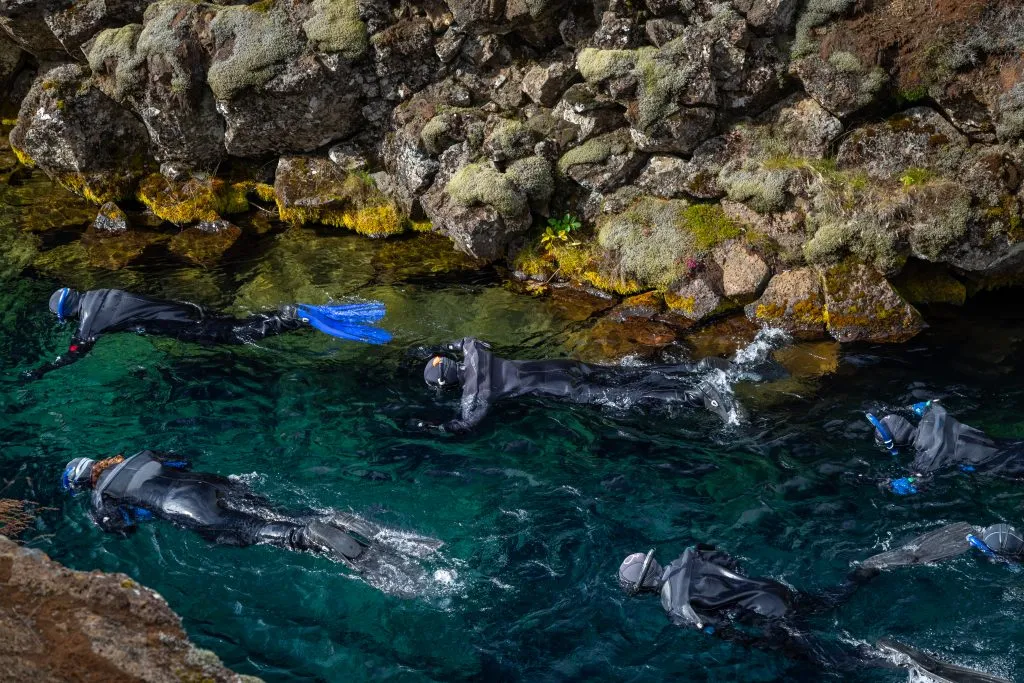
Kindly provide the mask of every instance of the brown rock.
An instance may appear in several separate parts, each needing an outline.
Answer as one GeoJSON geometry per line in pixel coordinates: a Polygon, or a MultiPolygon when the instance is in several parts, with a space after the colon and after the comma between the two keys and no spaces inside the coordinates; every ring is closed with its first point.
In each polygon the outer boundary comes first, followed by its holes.
{"type": "Polygon", "coordinates": [[[851,259],[825,270],[821,275],[827,313],[826,322],[830,334],[839,342],[863,341],[900,343],[906,341],[925,328],[926,324],[918,311],[903,299],[881,274],[872,268],[851,259]]]}
{"type": "Polygon", "coordinates": [[[745,310],[747,317],[754,321],[783,329],[798,338],[805,339],[820,339],[826,336],[826,316],[820,278],[811,268],[800,268],[779,273],[772,278],[762,296],[756,301],[746,306],[745,310]]]}
{"type": "Polygon", "coordinates": [[[665,295],[665,301],[670,311],[692,321],[699,321],[726,310],[729,306],[720,294],[716,292],[712,286],[705,277],[696,277],[665,295]]]}
{"type": "Polygon", "coordinates": [[[570,83],[577,75],[575,68],[560,62],[555,62],[545,67],[535,66],[527,72],[522,83],[522,89],[532,101],[539,105],[547,107],[554,106],[570,83]]]}
{"type": "Polygon", "coordinates": [[[723,294],[727,297],[743,301],[751,301],[759,295],[767,283],[772,272],[761,256],[740,241],[733,241],[715,248],[711,256],[722,270],[722,280],[723,294]]]}
{"type": "Polygon", "coordinates": [[[195,648],[189,641],[179,619],[160,595],[122,574],[70,571],[40,552],[23,548],[0,536],[0,670],[7,681],[81,681],[89,683],[135,681],[178,683],[185,680],[240,683],[259,679],[238,675],[225,668],[215,654],[195,648]]]}
{"type": "Polygon", "coordinates": [[[591,362],[604,362],[617,360],[629,355],[637,355],[647,358],[651,357],[659,350],[675,342],[677,338],[676,329],[662,322],[635,318],[618,321],[611,317],[603,317],[594,326],[582,333],[582,337],[572,344],[574,353],[583,360],[591,362]]]}

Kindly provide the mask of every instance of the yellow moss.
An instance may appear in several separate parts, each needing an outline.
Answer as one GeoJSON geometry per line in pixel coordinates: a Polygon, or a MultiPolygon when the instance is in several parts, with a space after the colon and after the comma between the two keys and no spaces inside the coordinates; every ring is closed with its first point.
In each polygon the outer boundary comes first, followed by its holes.
{"type": "Polygon", "coordinates": [[[16,146],[12,144],[11,147],[14,154],[19,163],[27,167],[32,168],[36,165],[34,161],[29,155],[16,146]]]}
{"type": "Polygon", "coordinates": [[[243,213],[249,210],[248,193],[255,188],[255,183],[248,181],[230,184],[221,179],[205,179],[192,178],[183,182],[173,182],[158,174],[154,174],[141,181],[135,196],[160,218],[178,225],[204,221],[213,221],[224,215],[243,213]]]}
{"type": "Polygon", "coordinates": [[[549,277],[554,270],[552,259],[537,243],[532,242],[517,253],[513,260],[513,269],[530,277],[549,277]]]}
{"type": "Polygon", "coordinates": [[[665,301],[670,310],[682,312],[687,315],[692,315],[695,309],[696,299],[692,296],[679,296],[670,292],[665,292],[665,301]]]}
{"type": "Polygon", "coordinates": [[[433,227],[431,221],[427,220],[420,220],[418,221],[410,221],[410,227],[414,232],[429,233],[433,231],[433,227]]]}
{"type": "Polygon", "coordinates": [[[377,237],[399,234],[404,232],[406,226],[405,221],[394,204],[390,204],[368,207],[343,214],[343,222],[346,227],[360,234],[377,237]]]}
{"type": "Polygon", "coordinates": [[[265,183],[253,183],[252,190],[261,201],[267,202],[271,202],[275,200],[275,194],[273,186],[265,183]]]}
{"type": "Polygon", "coordinates": [[[113,173],[103,174],[98,176],[88,177],[80,173],[65,173],[54,177],[56,182],[72,192],[96,204],[101,205],[111,201],[119,201],[127,197],[130,178],[113,173]]]}

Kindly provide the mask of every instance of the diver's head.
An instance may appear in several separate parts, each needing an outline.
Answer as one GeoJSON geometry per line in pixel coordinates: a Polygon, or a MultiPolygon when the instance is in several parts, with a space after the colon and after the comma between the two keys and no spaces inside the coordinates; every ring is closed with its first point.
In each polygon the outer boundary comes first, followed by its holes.
{"type": "Polygon", "coordinates": [[[63,472],[61,479],[61,487],[63,491],[74,494],[92,487],[92,474],[95,461],[89,458],[80,457],[72,460],[68,463],[63,472]]]}
{"type": "Polygon", "coordinates": [[[461,383],[461,368],[457,362],[445,356],[436,355],[429,360],[425,366],[423,375],[426,383],[430,386],[438,388],[443,388],[449,386],[454,386],[461,383]]]}
{"type": "Polygon", "coordinates": [[[647,554],[641,553],[634,553],[625,558],[618,571],[619,586],[631,597],[641,592],[657,592],[661,587],[661,577],[663,570],[661,566],[653,556],[655,549],[651,549],[647,554]]]}
{"type": "Polygon", "coordinates": [[[1021,534],[1012,526],[1004,523],[1000,523],[984,528],[981,533],[981,540],[993,551],[1003,557],[1016,561],[1024,560],[1024,541],[1021,534]]]}
{"type": "Polygon", "coordinates": [[[874,436],[876,444],[884,447],[894,454],[900,448],[911,444],[916,434],[916,428],[907,420],[899,415],[889,414],[880,419],[868,412],[866,416],[875,429],[874,436]]]}
{"type": "Polygon", "coordinates": [[[79,314],[79,308],[81,296],[77,290],[65,287],[54,292],[51,296],[49,302],[49,309],[53,313],[62,321],[68,318],[76,318],[79,314]]]}

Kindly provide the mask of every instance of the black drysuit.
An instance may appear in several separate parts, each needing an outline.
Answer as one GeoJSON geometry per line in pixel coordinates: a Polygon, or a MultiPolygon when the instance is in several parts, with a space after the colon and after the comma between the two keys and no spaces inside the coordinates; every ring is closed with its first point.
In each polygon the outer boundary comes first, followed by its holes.
{"type": "Polygon", "coordinates": [[[115,289],[97,289],[80,294],[77,307],[78,326],[67,353],[32,374],[39,376],[53,369],[70,364],[85,355],[101,335],[110,332],[126,331],[169,336],[185,341],[225,344],[243,344],[302,327],[304,323],[295,316],[283,316],[279,313],[256,315],[243,319],[214,314],[197,305],[156,299],[115,289]]]}
{"type": "Polygon", "coordinates": [[[705,393],[680,386],[680,376],[693,374],[701,366],[697,363],[666,366],[627,367],[594,365],[567,359],[541,360],[509,360],[493,355],[488,344],[470,337],[444,345],[443,350],[463,354],[461,414],[459,418],[444,423],[439,427],[444,431],[465,432],[478,425],[495,402],[509,398],[528,396],[551,397],[582,404],[610,404],[619,406],[647,402],[676,402],[695,407],[706,406],[705,393]]]}
{"type": "Polygon", "coordinates": [[[886,415],[881,422],[890,430],[896,447],[911,447],[914,451],[913,471],[920,475],[932,475],[952,468],[1015,479],[1024,478],[1024,442],[997,442],[978,429],[966,425],[951,416],[941,404],[930,403],[916,429],[909,421],[898,415],[886,415]]]}
{"type": "Polygon", "coordinates": [[[91,496],[91,514],[104,531],[125,533],[133,530],[137,522],[154,517],[166,520],[196,532],[210,542],[235,546],[246,546],[262,543],[294,550],[308,550],[329,553],[342,560],[355,560],[364,549],[355,539],[336,527],[312,517],[307,518],[284,515],[272,509],[266,500],[254,494],[243,484],[215,474],[191,472],[187,463],[145,449],[100,474],[91,496]]]}
{"type": "Polygon", "coordinates": [[[690,548],[664,569],[660,581],[661,603],[674,625],[693,627],[725,639],[746,645],[781,651],[786,655],[833,669],[857,668],[868,662],[879,664],[871,652],[817,639],[801,628],[801,619],[814,613],[837,607],[877,571],[854,570],[838,588],[819,595],[796,593],[786,586],[772,579],[743,576],[735,558],[710,546],[701,545],[690,548]]]}

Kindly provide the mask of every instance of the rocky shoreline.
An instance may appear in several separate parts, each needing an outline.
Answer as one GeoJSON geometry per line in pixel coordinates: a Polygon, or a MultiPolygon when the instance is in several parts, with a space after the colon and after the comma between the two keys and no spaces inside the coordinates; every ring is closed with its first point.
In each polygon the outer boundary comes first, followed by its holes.
{"type": "Polygon", "coordinates": [[[565,285],[611,298],[620,318],[656,319],[675,334],[729,314],[783,328],[803,339],[904,342],[926,326],[920,304],[962,304],[979,290],[1019,284],[1024,244],[1021,216],[1024,120],[1024,9],[1009,0],[942,0],[926,11],[897,2],[758,0],[709,1],[457,0],[410,3],[379,0],[265,0],[257,2],[7,0],[0,3],[0,80],[7,85],[11,145],[18,160],[103,209],[80,240],[104,267],[121,268],[163,239],[186,260],[209,267],[246,231],[272,220],[390,239],[403,233],[434,231],[476,261],[502,264],[534,295],[565,285]]]}
{"type": "Polygon", "coordinates": [[[24,548],[0,535],[0,670],[6,680],[118,682],[122,681],[240,683],[259,683],[257,677],[238,675],[225,668],[214,653],[193,647],[181,626],[180,620],[160,595],[122,574],[70,571],[39,551],[24,548]]]}

